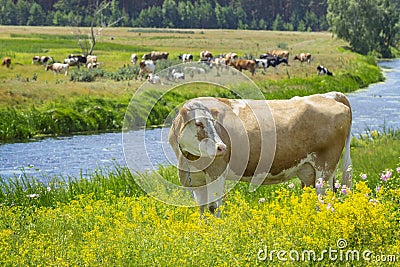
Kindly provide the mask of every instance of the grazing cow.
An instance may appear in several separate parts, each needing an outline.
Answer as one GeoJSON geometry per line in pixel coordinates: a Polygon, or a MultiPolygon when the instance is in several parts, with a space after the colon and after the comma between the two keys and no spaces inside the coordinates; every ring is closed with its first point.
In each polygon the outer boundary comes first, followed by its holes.
{"type": "Polygon", "coordinates": [[[308,62],[306,63],[310,63],[311,61],[311,54],[309,53],[302,53],[300,54],[295,56],[294,59],[294,60],[298,60],[302,63],[306,61],[308,62]]]}
{"type": "Polygon", "coordinates": [[[71,54],[67,57],[69,58],[64,59],[64,64],[68,64],[70,66],[77,66],[79,70],[81,64],[86,64],[87,62],[87,57],[82,55],[75,55],[71,54]]]}
{"type": "Polygon", "coordinates": [[[185,67],[184,70],[185,73],[189,73],[190,77],[193,78],[195,73],[200,74],[205,74],[206,72],[203,68],[197,67],[191,66],[193,67],[185,67]]]}
{"type": "Polygon", "coordinates": [[[86,64],[91,63],[97,63],[97,56],[95,55],[89,55],[87,56],[86,57],[86,64]]]}
{"type": "Polygon", "coordinates": [[[136,65],[136,63],[138,59],[138,58],[137,54],[131,54],[130,61],[133,65],[136,65]]]}
{"type": "Polygon", "coordinates": [[[65,76],[66,76],[68,72],[69,66],[68,64],[56,63],[54,63],[50,65],[46,65],[45,69],[46,71],[51,70],[52,70],[54,74],[62,73],[63,72],[65,76]]]}
{"type": "Polygon", "coordinates": [[[325,67],[321,65],[320,64],[317,68],[317,74],[320,75],[324,75],[333,76],[333,73],[331,72],[325,67]]]}
{"type": "Polygon", "coordinates": [[[179,55],[179,59],[181,59],[183,63],[190,62],[194,61],[193,60],[193,55],[191,54],[182,54],[184,55],[179,55]]]}
{"type": "Polygon", "coordinates": [[[90,62],[86,64],[87,68],[87,69],[91,69],[98,68],[98,67],[100,64],[101,63],[94,62],[90,62]]]}
{"type": "Polygon", "coordinates": [[[2,66],[7,66],[5,67],[9,68],[11,64],[11,58],[9,57],[4,57],[2,60],[2,66]]]}
{"type": "Polygon", "coordinates": [[[204,50],[200,52],[200,61],[208,61],[212,59],[213,57],[212,53],[210,51],[204,50]]]}
{"type": "Polygon", "coordinates": [[[269,67],[275,67],[275,72],[279,71],[277,69],[278,65],[282,63],[286,63],[286,65],[289,65],[287,59],[276,56],[269,56],[262,59],[256,59],[257,67],[260,68],[261,66],[265,69],[264,70],[269,67]]]}
{"type": "Polygon", "coordinates": [[[224,60],[228,62],[229,61],[231,61],[232,62],[238,59],[238,57],[237,53],[231,52],[230,52],[226,54],[224,58],[226,59],[224,60]]]}
{"type": "Polygon", "coordinates": [[[173,80],[175,81],[179,79],[180,79],[184,80],[185,79],[185,75],[184,72],[181,72],[176,69],[173,69],[171,73],[172,75],[173,80]]]}
{"type": "Polygon", "coordinates": [[[155,69],[155,65],[153,61],[151,60],[142,60],[139,64],[140,69],[138,74],[141,81],[143,79],[143,75],[147,74],[154,73],[155,69]]]}
{"type": "Polygon", "coordinates": [[[227,60],[223,57],[216,57],[218,58],[214,58],[210,59],[209,64],[210,68],[215,67],[216,67],[217,71],[219,71],[222,67],[226,67],[227,69],[227,60]]]}
{"type": "Polygon", "coordinates": [[[160,83],[162,86],[163,82],[162,84],[161,79],[158,75],[156,75],[153,73],[149,73],[147,80],[148,82],[153,84],[160,83]]]}
{"type": "Polygon", "coordinates": [[[343,171],[342,182],[349,187],[351,182],[350,169],[350,149],[352,113],[349,101],[343,93],[331,92],[326,94],[320,94],[286,100],[256,100],[224,99],[209,97],[194,98],[185,103],[174,120],[170,129],[168,140],[178,160],[178,172],[180,183],[194,193],[202,214],[207,204],[212,214],[222,203],[225,180],[245,181],[255,186],[282,183],[296,176],[301,180],[303,186],[315,186],[317,193],[324,193],[324,188],[320,187],[321,181],[329,182],[330,189],[335,190],[335,172],[344,147],[343,171]]]}
{"type": "Polygon", "coordinates": [[[288,62],[289,60],[289,51],[286,50],[276,49],[274,50],[273,50],[267,53],[268,55],[268,53],[273,55],[276,56],[283,58],[286,58],[288,62]]]}
{"type": "Polygon", "coordinates": [[[168,57],[169,53],[167,52],[160,52],[152,51],[151,53],[145,54],[143,55],[142,59],[145,60],[150,60],[155,61],[165,59],[165,60],[169,58],[168,57]]]}
{"type": "Polygon", "coordinates": [[[37,63],[43,64],[47,64],[51,62],[54,62],[53,58],[49,56],[34,56],[32,59],[32,64],[37,63]]]}
{"type": "Polygon", "coordinates": [[[232,66],[238,70],[241,71],[244,69],[250,71],[252,75],[254,75],[256,68],[256,61],[254,60],[239,59],[235,61],[230,61],[226,64],[229,66],[232,66]]]}

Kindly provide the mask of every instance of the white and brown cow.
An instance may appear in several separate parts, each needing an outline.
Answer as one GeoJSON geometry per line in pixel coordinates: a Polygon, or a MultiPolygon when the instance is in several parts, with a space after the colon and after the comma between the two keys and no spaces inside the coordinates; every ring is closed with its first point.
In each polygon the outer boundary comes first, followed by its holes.
{"type": "Polygon", "coordinates": [[[300,53],[300,54],[295,56],[294,59],[294,60],[298,60],[302,63],[306,61],[308,62],[306,63],[310,63],[311,61],[311,57],[312,57],[310,53],[300,53]]]}
{"type": "Polygon", "coordinates": [[[5,67],[9,68],[11,64],[11,58],[9,57],[4,57],[2,60],[2,66],[7,66],[5,67]]]}
{"type": "Polygon", "coordinates": [[[138,76],[141,81],[143,79],[143,75],[150,74],[150,73],[154,73],[155,69],[155,63],[151,60],[142,60],[139,64],[139,68],[140,68],[138,76]]]}
{"type": "Polygon", "coordinates": [[[282,58],[286,58],[289,62],[289,56],[290,52],[286,50],[279,49],[275,49],[269,52],[267,52],[267,54],[271,54],[275,56],[281,57],[282,58]]]}
{"type": "Polygon", "coordinates": [[[351,163],[350,156],[350,148],[352,113],[348,99],[342,93],[332,92],[330,93],[299,97],[288,100],[245,100],[204,97],[190,100],[183,105],[172,124],[169,134],[169,142],[177,157],[180,181],[183,186],[191,188],[200,207],[201,215],[207,205],[212,213],[221,205],[226,180],[239,180],[251,183],[254,186],[282,183],[296,176],[302,181],[303,186],[315,186],[318,193],[324,193],[323,188],[317,187],[320,177],[334,189],[334,174],[344,147],[346,147],[343,164],[343,183],[349,187],[351,178],[348,170],[351,163]]]}
{"type": "Polygon", "coordinates": [[[131,62],[133,66],[135,66],[138,59],[138,58],[137,54],[131,54],[130,61],[131,62]]]}
{"type": "Polygon", "coordinates": [[[151,53],[145,54],[143,55],[142,59],[145,60],[150,60],[155,61],[159,60],[168,59],[169,52],[162,52],[152,51],[151,53]]]}
{"type": "Polygon", "coordinates": [[[238,59],[234,61],[227,61],[227,63],[225,63],[229,66],[232,66],[241,72],[242,70],[246,70],[250,71],[253,76],[257,67],[256,61],[255,60],[239,59],[238,59]]]}
{"type": "Polygon", "coordinates": [[[63,73],[66,75],[68,74],[69,65],[66,63],[54,63],[50,65],[47,65],[45,68],[46,71],[50,70],[53,71],[54,74],[63,73]]]}
{"type": "Polygon", "coordinates": [[[43,64],[47,64],[54,61],[52,57],[50,56],[33,56],[32,60],[32,64],[36,63],[43,64]]]}
{"type": "Polygon", "coordinates": [[[208,50],[204,50],[200,52],[200,61],[208,61],[212,59],[213,58],[213,54],[209,51],[208,50]]]}

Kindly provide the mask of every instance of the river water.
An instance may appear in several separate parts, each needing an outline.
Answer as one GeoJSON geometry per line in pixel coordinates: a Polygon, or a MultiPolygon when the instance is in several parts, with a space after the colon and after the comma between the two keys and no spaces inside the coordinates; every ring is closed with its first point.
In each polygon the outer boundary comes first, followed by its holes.
{"type": "MultiPolygon", "coordinates": [[[[88,177],[93,173],[99,170],[111,171],[117,166],[126,166],[122,138],[122,133],[107,133],[92,135],[79,135],[66,137],[48,138],[24,143],[0,144],[0,176],[5,177],[18,176],[24,174],[45,180],[55,175],[65,177],[88,177]]],[[[367,129],[382,131],[389,128],[400,129],[400,60],[379,62],[387,78],[385,82],[376,84],[348,95],[353,111],[353,119],[352,134],[357,137],[367,129]]],[[[138,144],[137,153],[130,153],[130,160],[137,163],[137,171],[151,170],[162,164],[168,164],[171,152],[166,140],[168,129],[158,129],[133,132],[129,133],[129,143],[134,144],[136,139],[142,143],[144,139],[146,150],[142,150],[143,144],[138,144]]]]}

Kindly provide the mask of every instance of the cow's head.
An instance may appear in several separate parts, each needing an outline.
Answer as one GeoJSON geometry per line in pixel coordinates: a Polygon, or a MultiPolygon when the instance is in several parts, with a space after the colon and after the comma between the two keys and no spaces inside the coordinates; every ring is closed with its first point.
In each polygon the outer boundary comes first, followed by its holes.
{"type": "Polygon", "coordinates": [[[182,152],[187,152],[195,156],[202,157],[212,157],[221,156],[226,153],[227,147],[221,139],[216,129],[216,122],[215,118],[218,114],[218,111],[213,109],[209,109],[199,102],[191,101],[184,105],[180,110],[180,115],[183,120],[183,126],[180,131],[177,141],[182,152]]]}

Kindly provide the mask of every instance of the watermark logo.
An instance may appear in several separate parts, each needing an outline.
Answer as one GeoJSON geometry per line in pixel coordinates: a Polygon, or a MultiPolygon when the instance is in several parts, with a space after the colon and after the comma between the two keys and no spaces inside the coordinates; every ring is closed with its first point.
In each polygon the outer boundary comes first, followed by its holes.
{"type": "Polygon", "coordinates": [[[361,251],[356,249],[350,249],[346,239],[338,239],[335,247],[329,247],[320,251],[304,249],[305,250],[285,250],[269,249],[266,245],[257,252],[257,260],[262,261],[280,261],[284,262],[288,261],[299,262],[316,262],[327,261],[338,262],[336,261],[345,262],[357,262],[361,261],[372,262],[396,262],[400,260],[400,256],[396,254],[376,254],[370,250],[366,249],[361,251]]]}

